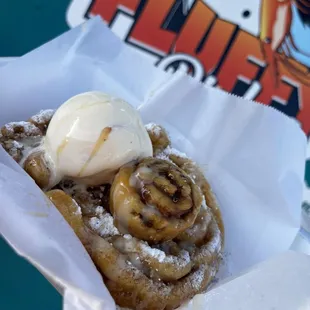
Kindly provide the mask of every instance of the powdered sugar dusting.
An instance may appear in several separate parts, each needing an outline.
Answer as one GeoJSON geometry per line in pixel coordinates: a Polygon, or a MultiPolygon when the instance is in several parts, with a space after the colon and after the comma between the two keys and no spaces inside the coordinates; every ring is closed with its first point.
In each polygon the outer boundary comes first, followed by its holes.
{"type": "Polygon", "coordinates": [[[205,246],[206,250],[207,250],[211,253],[216,253],[220,252],[221,248],[221,233],[215,220],[214,220],[210,226],[209,230],[211,231],[212,235],[212,237],[205,246]]]}
{"type": "Polygon", "coordinates": [[[166,258],[166,256],[165,252],[155,248],[150,247],[147,243],[141,242],[141,244],[140,246],[142,251],[151,256],[155,258],[160,262],[162,263],[166,258]]]}
{"type": "Polygon", "coordinates": [[[202,202],[201,207],[204,211],[205,210],[210,209],[211,210],[207,205],[204,194],[203,196],[202,202]]]}
{"type": "Polygon", "coordinates": [[[195,224],[190,227],[186,230],[187,235],[194,236],[201,235],[201,233],[206,233],[207,230],[212,219],[212,213],[211,209],[207,207],[204,195],[203,198],[201,208],[201,210],[197,217],[197,218],[200,217],[198,223],[195,224]]]}
{"type": "Polygon", "coordinates": [[[211,236],[207,243],[202,246],[196,254],[197,254],[197,259],[199,255],[200,256],[206,258],[208,258],[208,263],[215,259],[214,258],[218,256],[222,249],[222,242],[221,233],[215,220],[213,219],[212,223],[209,225],[208,232],[209,230],[211,236]]]}
{"type": "Polygon", "coordinates": [[[44,123],[49,121],[52,117],[54,113],[54,110],[48,109],[50,110],[42,110],[37,114],[31,117],[31,120],[37,123],[44,123]]]}
{"type": "Polygon", "coordinates": [[[103,207],[100,206],[96,208],[96,211],[97,217],[93,217],[89,219],[89,224],[93,231],[97,233],[102,237],[107,237],[112,236],[120,234],[119,233],[118,229],[114,226],[113,217],[109,213],[105,211],[103,207]]]}
{"type": "Polygon", "coordinates": [[[162,129],[160,126],[154,123],[150,123],[145,125],[146,130],[153,133],[156,137],[159,137],[161,135],[162,129]]]}
{"type": "MultiPolygon", "coordinates": [[[[178,166],[174,161],[170,159],[170,155],[175,156],[179,158],[183,158],[187,160],[189,160],[189,158],[186,154],[175,149],[169,146],[167,148],[160,153],[154,156],[156,157],[156,158],[168,161],[177,166],[178,166]]],[[[195,174],[189,173],[187,173],[193,183],[197,184],[196,179],[197,178],[195,174]]],[[[192,163],[195,164],[195,162],[191,160],[192,163]]]]}
{"type": "Polygon", "coordinates": [[[201,266],[198,270],[193,273],[191,279],[191,283],[192,287],[196,290],[199,290],[201,288],[202,284],[203,281],[205,276],[204,273],[205,273],[204,269],[205,268],[209,268],[208,266],[201,266]],[[201,267],[205,267],[203,268],[201,267]]]}
{"type": "Polygon", "coordinates": [[[26,136],[35,135],[40,135],[41,133],[40,129],[38,128],[33,124],[29,122],[21,121],[19,122],[12,122],[5,125],[4,127],[6,130],[8,134],[13,135],[15,134],[15,129],[18,128],[23,128],[23,130],[22,134],[26,136]]]}
{"type": "Polygon", "coordinates": [[[17,148],[15,149],[20,149],[24,146],[19,142],[15,141],[12,141],[12,147],[17,148]]]}
{"type": "Polygon", "coordinates": [[[181,268],[182,268],[187,265],[190,261],[191,260],[189,252],[184,250],[180,251],[181,252],[177,256],[167,255],[164,251],[154,248],[150,247],[147,243],[141,242],[140,245],[141,253],[147,260],[147,256],[150,256],[155,259],[159,261],[158,262],[162,263],[166,263],[173,264],[181,268]]]}
{"type": "Polygon", "coordinates": [[[187,158],[186,159],[188,158],[186,154],[177,150],[178,149],[171,148],[173,147],[168,146],[163,152],[166,154],[168,155],[166,156],[173,155],[183,158],[187,158]]]}
{"type": "Polygon", "coordinates": [[[24,145],[14,140],[9,140],[2,142],[0,140],[0,145],[2,145],[5,150],[9,153],[9,155],[13,157],[13,159],[17,161],[18,162],[20,161],[22,156],[22,152],[24,148],[24,145]]]}
{"type": "Polygon", "coordinates": [[[17,153],[17,151],[23,149],[23,144],[17,141],[13,140],[9,140],[8,142],[5,142],[6,145],[9,149],[11,154],[17,153]]]}
{"type": "Polygon", "coordinates": [[[132,238],[132,236],[128,234],[126,234],[122,237],[127,240],[131,240],[132,238]]]}
{"type": "Polygon", "coordinates": [[[162,159],[165,160],[172,161],[169,158],[170,155],[174,155],[183,158],[188,158],[185,153],[183,153],[169,146],[165,149],[165,150],[157,155],[156,154],[156,158],[162,159]]]}
{"type": "Polygon", "coordinates": [[[96,207],[95,211],[96,215],[100,217],[104,212],[104,208],[101,206],[97,206],[99,207],[96,207]]]}

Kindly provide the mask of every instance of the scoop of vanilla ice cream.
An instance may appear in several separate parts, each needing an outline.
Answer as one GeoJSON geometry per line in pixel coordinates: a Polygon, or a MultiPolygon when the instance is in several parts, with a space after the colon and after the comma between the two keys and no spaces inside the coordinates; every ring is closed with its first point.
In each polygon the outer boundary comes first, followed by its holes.
{"type": "Polygon", "coordinates": [[[77,95],[71,98],[60,107],[54,115],[49,125],[45,139],[44,144],[46,152],[54,167],[55,178],[58,182],[63,176],[82,179],[87,179],[89,184],[99,184],[108,181],[118,168],[127,163],[133,160],[149,156],[152,156],[152,146],[151,141],[138,112],[130,105],[126,102],[122,100],[100,92],[88,92],[77,95]]]}

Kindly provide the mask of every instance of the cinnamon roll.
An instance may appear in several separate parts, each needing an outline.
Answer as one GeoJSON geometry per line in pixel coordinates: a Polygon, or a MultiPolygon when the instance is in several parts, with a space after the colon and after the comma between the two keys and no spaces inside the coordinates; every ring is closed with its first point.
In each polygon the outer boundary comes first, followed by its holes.
{"type": "Polygon", "coordinates": [[[222,218],[220,209],[218,203],[209,183],[206,179],[203,173],[196,163],[190,159],[186,157],[179,156],[177,152],[175,153],[168,151],[168,155],[169,159],[188,174],[195,182],[201,189],[205,199],[207,206],[212,209],[212,211],[216,219],[217,223],[221,230],[224,236],[224,226],[222,218]]]}
{"type": "Polygon", "coordinates": [[[119,230],[132,235],[140,239],[155,243],[172,239],[189,227],[192,226],[199,211],[202,201],[202,195],[199,188],[181,169],[167,161],[153,158],[147,158],[139,162],[123,167],[116,176],[112,185],[110,199],[110,208],[115,220],[115,224],[119,230]]]}

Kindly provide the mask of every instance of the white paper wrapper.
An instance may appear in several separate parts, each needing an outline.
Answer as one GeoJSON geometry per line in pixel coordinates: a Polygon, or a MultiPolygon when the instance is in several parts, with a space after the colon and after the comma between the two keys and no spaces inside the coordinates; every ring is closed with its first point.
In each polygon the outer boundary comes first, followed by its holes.
{"type": "MultiPolygon", "coordinates": [[[[300,206],[302,199],[306,139],[296,122],[270,108],[235,97],[213,88],[206,88],[182,74],[171,76],[154,67],[131,50],[107,29],[100,19],[96,18],[37,49],[0,69],[0,125],[13,121],[24,120],[42,109],[56,108],[71,96],[90,90],[100,90],[123,98],[140,109],[144,122],[154,122],[164,125],[170,133],[174,146],[196,160],[203,169],[214,190],[222,210],[226,232],[225,263],[219,275],[222,280],[229,275],[235,276],[240,272],[289,249],[300,227],[300,206]]],[[[0,193],[1,205],[0,232],[17,251],[40,269],[63,293],[65,310],[97,309],[114,309],[114,304],[99,275],[86,252],[68,225],[23,170],[0,148],[0,193]]]]}
{"type": "Polygon", "coordinates": [[[309,287],[310,277],[310,256],[303,254],[292,252],[286,252],[278,257],[271,259],[256,266],[247,271],[243,276],[227,281],[211,291],[207,294],[197,296],[180,310],[194,310],[199,309],[210,310],[214,309],[219,310],[235,309],[242,310],[260,310],[264,309],[287,310],[310,310],[310,291],[309,287]]]}
{"type": "Polygon", "coordinates": [[[0,67],[4,66],[10,62],[16,59],[13,57],[0,57],[0,67]]]}

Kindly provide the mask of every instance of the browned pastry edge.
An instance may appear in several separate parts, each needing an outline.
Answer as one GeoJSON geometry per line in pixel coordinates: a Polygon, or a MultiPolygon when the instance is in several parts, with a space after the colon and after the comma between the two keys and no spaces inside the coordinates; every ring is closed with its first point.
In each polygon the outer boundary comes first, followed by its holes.
{"type": "Polygon", "coordinates": [[[111,190],[110,199],[110,208],[115,220],[115,224],[119,230],[127,232],[140,239],[155,243],[172,239],[188,228],[193,225],[202,203],[202,196],[199,187],[179,168],[170,162],[160,159],[150,157],[142,160],[136,163],[122,167],[114,179],[111,190]]]}
{"type": "Polygon", "coordinates": [[[216,198],[212,190],[210,185],[204,176],[201,170],[191,159],[178,156],[173,154],[169,154],[169,159],[188,174],[195,182],[201,189],[204,195],[206,202],[207,206],[211,209],[215,217],[222,234],[222,238],[224,238],[224,226],[222,217],[220,209],[216,198]]]}
{"type": "MultiPolygon", "coordinates": [[[[191,267],[194,269],[177,281],[166,282],[160,281],[154,281],[154,279],[150,278],[128,261],[128,257],[113,246],[113,242],[100,237],[91,232],[83,223],[82,217],[81,213],[77,212],[78,206],[70,196],[59,190],[55,190],[47,193],[47,195],[69,223],[86,248],[98,268],[103,275],[106,284],[111,294],[114,298],[117,304],[124,307],[135,309],[165,310],[174,309],[188,299],[203,291],[214,276],[218,268],[220,246],[214,250],[212,243],[212,239],[217,238],[216,233],[220,234],[215,220],[213,222],[212,235],[208,231],[205,236],[207,243],[196,250],[192,255],[191,267]],[[210,241],[210,245],[208,249],[208,241],[210,241]]],[[[121,236],[119,238],[129,239],[121,236]]]]}
{"type": "MultiPolygon", "coordinates": [[[[0,128],[0,143],[7,152],[16,162],[20,162],[22,159],[24,149],[23,140],[24,139],[37,137],[45,135],[48,126],[51,119],[53,115],[53,110],[47,110],[45,111],[41,111],[40,113],[33,116],[27,121],[19,122],[12,122],[7,124],[0,128]]],[[[40,180],[34,180],[37,181],[40,183],[40,180]]]]}
{"type": "Polygon", "coordinates": [[[49,124],[53,116],[55,111],[53,110],[47,110],[43,111],[40,111],[42,112],[38,114],[31,117],[28,121],[29,122],[35,125],[35,126],[39,128],[43,135],[45,135],[49,124]]]}
{"type": "Polygon", "coordinates": [[[41,189],[46,189],[48,186],[50,182],[51,174],[50,169],[49,169],[47,164],[46,164],[43,152],[35,152],[37,153],[32,153],[25,161],[23,167],[26,172],[30,175],[41,189]]]}
{"type": "Polygon", "coordinates": [[[166,131],[162,126],[154,124],[149,124],[145,126],[146,128],[152,143],[153,149],[153,155],[155,156],[161,152],[166,148],[171,145],[171,142],[168,135],[166,131]]]}

